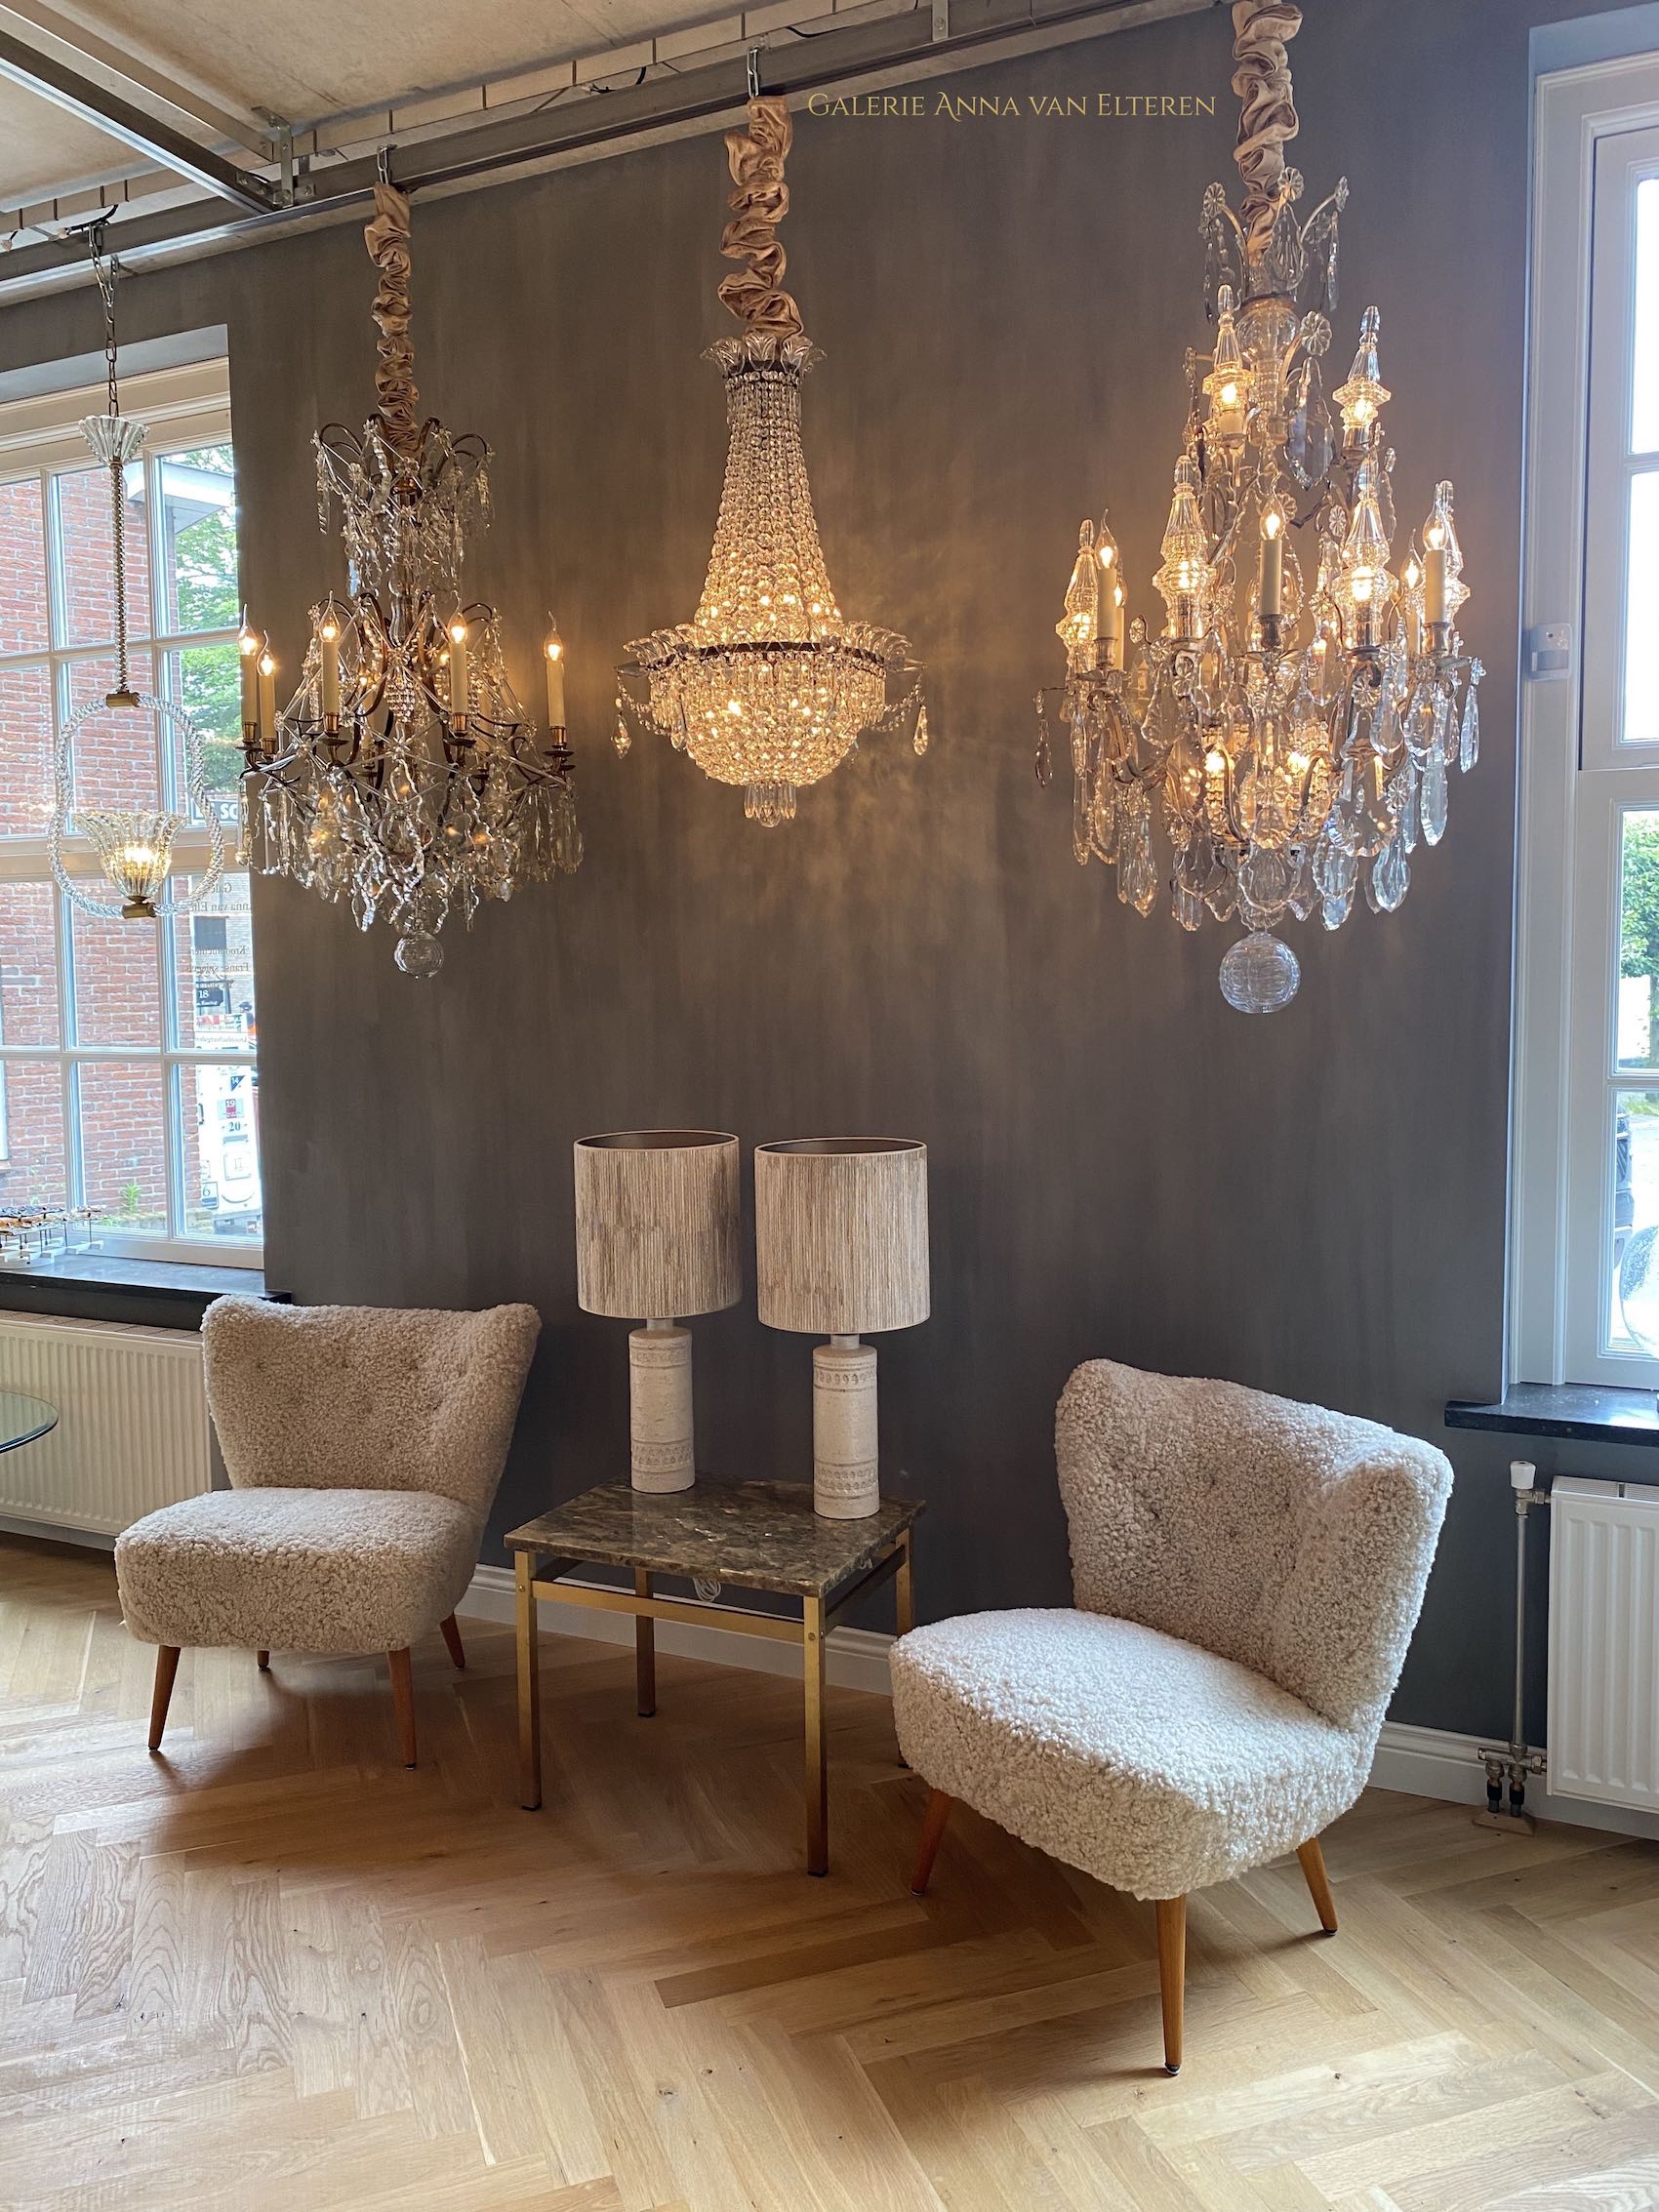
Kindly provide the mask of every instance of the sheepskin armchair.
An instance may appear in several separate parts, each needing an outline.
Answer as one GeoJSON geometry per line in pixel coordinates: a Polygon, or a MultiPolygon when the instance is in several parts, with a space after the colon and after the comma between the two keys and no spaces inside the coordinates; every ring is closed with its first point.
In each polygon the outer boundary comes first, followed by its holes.
{"type": "Polygon", "coordinates": [[[468,1584],[505,1463],[541,1322],[533,1307],[517,1304],[475,1312],[290,1306],[232,1296],[210,1305],[201,1324],[207,1397],[231,1487],[167,1507],[131,1525],[117,1541],[115,1558],[124,1620],[134,1636],[159,1646],[149,1749],[158,1749],[181,1648],[213,1645],[256,1649],[263,1669],[272,1649],[330,1654],[387,1652],[404,1761],[416,1763],[410,1645],[439,1626],[458,1668],[465,1659],[453,1612],[468,1584]]]}
{"type": "Polygon", "coordinates": [[[1317,1835],[1358,1797],[1418,1615],[1452,1479],[1441,1452],[1380,1426],[1215,1381],[1164,1377],[1096,1360],[1072,1374],[1055,1425],[1058,1474],[1070,1531],[1075,1608],[987,1612],[920,1628],[893,1649],[894,1712],[904,1757],[933,1788],[914,1884],[924,1890],[952,1800],[960,1799],[1033,1846],[1156,1906],[1168,2070],[1180,2068],[1186,1895],[1296,1850],[1327,1933],[1337,1925],[1317,1835]]]}

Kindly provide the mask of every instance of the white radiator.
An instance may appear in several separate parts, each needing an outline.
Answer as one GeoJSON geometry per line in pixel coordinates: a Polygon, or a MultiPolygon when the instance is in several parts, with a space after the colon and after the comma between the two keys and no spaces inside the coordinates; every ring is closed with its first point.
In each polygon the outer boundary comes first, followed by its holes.
{"type": "Polygon", "coordinates": [[[1548,1788],[1552,1794],[1659,1812],[1659,1490],[1644,1485],[1566,1476],[1551,1485],[1551,1581],[1548,1702],[1548,1788]]]}
{"type": "Polygon", "coordinates": [[[0,1517],[114,1536],[144,1512],[212,1488],[210,1429],[203,1386],[201,1340],[194,1332],[0,1314],[0,1386],[47,1400],[61,1412],[58,1427],[38,1441],[0,1454],[0,1517]]]}

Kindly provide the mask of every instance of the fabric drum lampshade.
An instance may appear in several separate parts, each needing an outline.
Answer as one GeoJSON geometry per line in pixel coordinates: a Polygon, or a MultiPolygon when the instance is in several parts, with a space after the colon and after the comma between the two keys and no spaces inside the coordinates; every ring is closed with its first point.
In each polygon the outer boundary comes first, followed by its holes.
{"type": "Polygon", "coordinates": [[[755,1202],[759,1319],[772,1328],[829,1335],[814,1354],[815,1507],[827,1517],[866,1517],[879,1505],[875,1350],[858,1341],[864,1334],[915,1325],[929,1317],[926,1146],[911,1140],[852,1138],[800,1140],[756,1147],[755,1202]]]}
{"type": "Polygon", "coordinates": [[[662,1492],[689,1489],[695,1479],[691,1336],[676,1320],[735,1305],[743,1290],[739,1251],[738,1139],[730,1133],[691,1130],[612,1132],[578,1140],[574,1147],[578,1302],[585,1311],[644,1321],[629,1335],[631,1476],[635,1489],[662,1492]]]}

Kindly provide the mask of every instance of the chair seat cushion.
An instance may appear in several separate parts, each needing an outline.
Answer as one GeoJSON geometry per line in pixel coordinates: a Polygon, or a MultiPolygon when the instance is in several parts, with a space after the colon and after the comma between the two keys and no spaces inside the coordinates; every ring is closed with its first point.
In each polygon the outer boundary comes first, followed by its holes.
{"type": "Polygon", "coordinates": [[[987,1612],[931,1625],[901,1638],[891,1654],[895,1715],[904,1757],[927,1781],[1049,1854],[1141,1898],[1172,1898],[1216,1883],[1300,1846],[1352,1804],[1365,1782],[1369,1747],[1363,1736],[1340,1728],[1248,1668],[1139,1624],[1072,1609],[987,1612]]]}
{"type": "Polygon", "coordinates": [[[477,1516],[449,1499],[423,1491],[272,1488],[217,1491],[165,1508],[129,1526],[116,1543],[116,1568],[127,1629],[142,1640],[183,1647],[223,1645],[316,1653],[362,1653],[404,1649],[455,1609],[477,1562],[477,1516]]]}

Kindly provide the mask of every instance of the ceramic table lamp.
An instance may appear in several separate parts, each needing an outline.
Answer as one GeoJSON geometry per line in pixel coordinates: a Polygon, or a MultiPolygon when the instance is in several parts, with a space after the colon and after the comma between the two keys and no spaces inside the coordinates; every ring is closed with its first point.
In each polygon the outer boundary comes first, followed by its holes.
{"type": "Polygon", "coordinates": [[[865,1518],[879,1508],[876,1351],[859,1341],[863,1334],[919,1324],[929,1313],[926,1148],[915,1141],[849,1138],[801,1140],[758,1146],[754,1159],[759,1320],[776,1329],[828,1334],[814,1351],[814,1508],[828,1518],[865,1518]]]}
{"type": "Polygon", "coordinates": [[[644,1322],[629,1337],[631,1478],[635,1490],[661,1493],[687,1490],[695,1480],[691,1334],[676,1321],[735,1305],[742,1289],[738,1243],[739,1140],[727,1133],[674,1130],[620,1132],[579,1139],[574,1147],[579,1305],[587,1311],[644,1322]]]}

